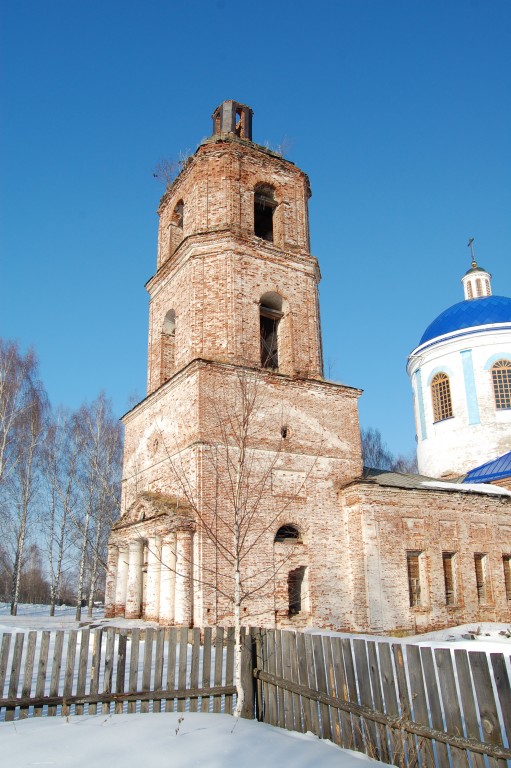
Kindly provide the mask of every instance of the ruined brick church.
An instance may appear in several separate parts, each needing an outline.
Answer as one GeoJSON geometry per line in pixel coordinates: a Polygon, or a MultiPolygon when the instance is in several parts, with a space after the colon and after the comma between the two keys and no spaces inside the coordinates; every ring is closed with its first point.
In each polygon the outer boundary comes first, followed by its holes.
{"type": "Polygon", "coordinates": [[[309,180],[305,173],[278,154],[252,141],[252,109],[228,100],[213,112],[213,135],[203,141],[165,193],[160,203],[157,271],[146,285],[150,296],[147,397],[124,416],[125,444],[121,515],[110,534],[105,615],[152,620],[165,625],[201,626],[231,623],[235,601],[246,624],[301,628],[312,626],[361,632],[412,632],[477,620],[511,621],[511,492],[503,488],[438,481],[419,476],[363,469],[357,406],[360,390],[324,379],[318,296],[319,264],[310,251],[308,216],[309,180]]]}

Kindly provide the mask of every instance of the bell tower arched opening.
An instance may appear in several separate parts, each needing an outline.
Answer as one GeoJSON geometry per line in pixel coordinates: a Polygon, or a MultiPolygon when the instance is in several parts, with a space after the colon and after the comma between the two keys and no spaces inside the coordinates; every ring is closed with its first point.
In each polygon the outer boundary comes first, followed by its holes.
{"type": "Polygon", "coordinates": [[[275,189],[270,185],[264,184],[260,184],[255,187],[254,194],[254,233],[256,236],[269,242],[274,242],[274,214],[277,204],[275,197],[275,189]]]}
{"type": "Polygon", "coordinates": [[[261,297],[260,304],[260,337],[261,367],[278,371],[279,365],[279,327],[284,314],[284,300],[279,294],[272,292],[268,292],[261,297]]]}
{"type": "Polygon", "coordinates": [[[167,312],[165,317],[161,332],[161,356],[160,379],[160,384],[162,384],[170,378],[174,370],[175,364],[175,334],[176,322],[175,311],[172,309],[167,312]]]}

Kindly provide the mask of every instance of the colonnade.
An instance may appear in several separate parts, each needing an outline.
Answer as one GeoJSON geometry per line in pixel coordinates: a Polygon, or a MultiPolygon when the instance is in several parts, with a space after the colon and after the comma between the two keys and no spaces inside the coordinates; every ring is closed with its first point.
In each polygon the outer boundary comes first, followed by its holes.
{"type": "Polygon", "coordinates": [[[185,530],[174,532],[164,536],[155,535],[144,538],[134,538],[125,543],[108,545],[108,566],[105,601],[105,617],[141,618],[167,625],[191,626],[193,606],[192,566],[193,546],[193,532],[185,530]]]}

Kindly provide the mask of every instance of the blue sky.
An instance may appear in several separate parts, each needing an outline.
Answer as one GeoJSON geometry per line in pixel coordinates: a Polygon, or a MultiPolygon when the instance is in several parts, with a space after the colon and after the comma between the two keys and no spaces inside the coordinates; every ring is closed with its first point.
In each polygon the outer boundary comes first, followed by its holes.
{"type": "Polygon", "coordinates": [[[287,141],[286,156],[309,174],[313,194],[310,204],[312,250],[322,266],[321,305],[326,373],[331,378],[366,390],[360,401],[361,425],[378,427],[394,453],[411,453],[415,444],[411,394],[404,363],[427,325],[440,311],[462,299],[461,275],[469,266],[468,238],[474,236],[478,261],[493,274],[493,293],[511,296],[511,3],[507,0],[327,0],[243,3],[226,0],[185,2],[94,0],[4,0],[0,7],[1,144],[0,149],[0,334],[36,348],[51,401],[76,407],[105,389],[120,417],[131,398],[145,392],[148,299],[143,285],[156,269],[157,203],[164,189],[151,176],[157,162],[194,148],[211,130],[211,112],[226,98],[249,104],[254,109],[254,141],[275,146],[287,141]]]}

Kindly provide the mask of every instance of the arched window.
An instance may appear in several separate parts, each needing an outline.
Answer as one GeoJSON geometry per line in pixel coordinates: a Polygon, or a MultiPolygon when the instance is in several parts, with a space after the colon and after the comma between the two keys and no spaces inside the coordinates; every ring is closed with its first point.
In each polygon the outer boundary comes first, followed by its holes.
{"type": "Polygon", "coordinates": [[[473,293],[472,284],[471,282],[467,282],[467,293],[468,299],[472,299],[473,297],[473,293]]]}
{"type": "Polygon", "coordinates": [[[492,378],[494,393],[496,409],[507,409],[511,408],[511,361],[503,359],[498,361],[491,367],[492,378]]]}
{"type": "Polygon", "coordinates": [[[273,231],[273,218],[275,209],[277,204],[274,189],[269,185],[265,185],[261,184],[256,186],[254,192],[254,234],[258,237],[273,243],[274,236],[273,231]]]}
{"type": "Polygon", "coordinates": [[[482,283],[480,278],[477,278],[476,281],[476,293],[477,297],[481,297],[483,294],[482,287],[482,283]]]}
{"type": "Polygon", "coordinates": [[[176,204],[173,211],[170,222],[170,255],[173,254],[181,242],[183,238],[184,212],[184,204],[183,200],[179,200],[176,204]]]}
{"type": "Polygon", "coordinates": [[[287,524],[280,527],[277,532],[274,540],[275,542],[292,541],[300,541],[301,539],[299,531],[296,527],[292,525],[287,524]]]}
{"type": "Polygon", "coordinates": [[[263,368],[277,370],[279,366],[279,325],[283,315],[283,299],[277,294],[271,292],[263,295],[260,304],[260,334],[261,364],[263,368]]]}
{"type": "Polygon", "coordinates": [[[433,377],[431,384],[431,389],[433,409],[433,414],[434,422],[441,421],[452,417],[453,414],[449,378],[445,373],[438,373],[433,377]]]}
{"type": "Polygon", "coordinates": [[[161,366],[160,385],[169,379],[173,371],[175,362],[175,329],[176,325],[175,312],[172,308],[166,314],[162,328],[161,335],[161,366]]]}

